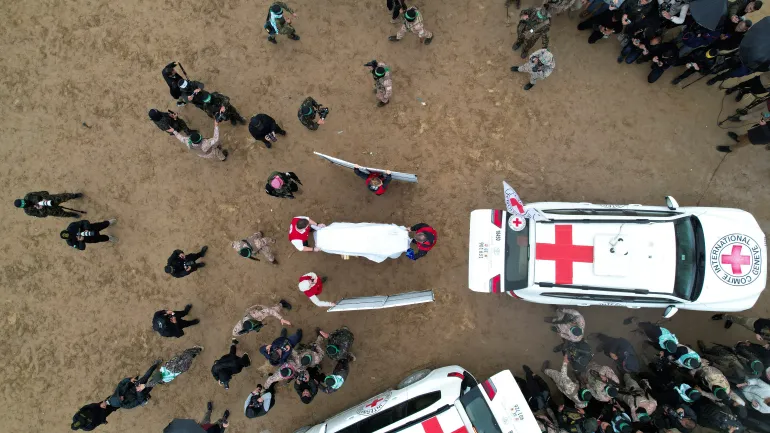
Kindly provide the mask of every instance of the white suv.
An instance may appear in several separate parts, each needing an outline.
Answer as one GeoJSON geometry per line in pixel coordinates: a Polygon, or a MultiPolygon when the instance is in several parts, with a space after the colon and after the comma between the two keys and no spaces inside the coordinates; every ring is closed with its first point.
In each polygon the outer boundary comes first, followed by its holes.
{"type": "Polygon", "coordinates": [[[587,203],[534,203],[525,207],[537,209],[550,220],[537,222],[499,210],[476,210],[471,213],[469,259],[469,289],[480,292],[507,293],[516,298],[538,303],[587,306],[596,305],[666,308],[666,317],[673,315],[678,308],[711,311],[743,311],[753,306],[766,286],[767,272],[766,238],[754,217],[746,211],[724,208],[680,207],[672,197],[666,197],[667,207],[632,205],[602,205],[587,203]]]}
{"type": "Polygon", "coordinates": [[[416,433],[531,433],[540,431],[536,421],[511,372],[505,369],[480,385],[471,374],[459,366],[450,366],[432,370],[420,370],[408,376],[394,389],[386,391],[317,425],[299,428],[295,433],[389,433],[393,432],[416,433]]]}

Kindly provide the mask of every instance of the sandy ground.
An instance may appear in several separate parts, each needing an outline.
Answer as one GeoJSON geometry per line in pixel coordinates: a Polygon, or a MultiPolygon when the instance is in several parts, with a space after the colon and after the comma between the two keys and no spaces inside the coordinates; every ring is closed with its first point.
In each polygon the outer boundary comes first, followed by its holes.
{"type": "MultiPolygon", "coordinates": [[[[268,3],[243,1],[45,0],[2,3],[0,79],[1,169],[4,192],[0,215],[8,228],[0,255],[2,338],[0,404],[4,409],[3,432],[68,432],[71,416],[79,406],[107,397],[121,378],[141,372],[153,361],[199,343],[206,349],[189,372],[157,391],[146,407],[114,414],[102,432],[160,431],[172,417],[201,417],[207,399],[233,411],[231,431],[286,432],[319,421],[395,384],[412,369],[458,363],[483,378],[508,367],[520,373],[522,362],[538,367],[558,341],[541,321],[550,308],[467,291],[468,214],[474,208],[502,207],[501,181],[506,178],[527,201],[577,201],[660,204],[669,193],[685,205],[728,206],[752,211],[766,232],[770,225],[770,159],[762,148],[745,149],[726,158],[708,191],[705,186],[722,156],[713,147],[726,141],[715,123],[722,99],[718,90],[699,83],[682,92],[667,83],[675,76],[670,71],[656,86],[645,83],[649,67],[616,65],[617,41],[610,38],[591,48],[566,15],[556,18],[551,40],[557,71],[529,93],[521,90],[527,76],[508,71],[519,59],[510,53],[513,27],[505,27],[502,1],[422,3],[426,26],[436,34],[432,46],[421,46],[412,34],[396,45],[386,40],[394,31],[383,2],[292,2],[299,15],[295,25],[303,40],[267,44],[262,28],[268,3]],[[226,352],[231,329],[246,307],[284,298],[296,305],[287,318],[307,331],[349,325],[356,334],[355,353],[360,356],[343,391],[302,406],[292,391],[279,390],[278,404],[268,417],[253,422],[241,415],[242,402],[267,370],[259,358],[224,391],[209,375],[211,363],[226,352]],[[265,111],[290,131],[271,151],[254,142],[245,127],[222,126],[222,141],[232,154],[226,163],[201,159],[155,128],[146,115],[148,108],[175,109],[159,71],[171,60],[181,61],[193,78],[227,95],[245,116],[265,111]],[[284,238],[291,216],[308,215],[319,221],[430,223],[440,231],[438,247],[418,263],[403,259],[380,264],[325,255],[297,253],[284,238]],[[92,221],[118,216],[119,245],[91,245],[84,253],[69,249],[57,236],[68,220],[29,218],[11,206],[12,199],[39,189],[85,192],[86,197],[69,205],[87,210],[92,221]],[[296,277],[311,270],[329,276],[325,298],[435,290],[435,304],[383,311],[328,314],[310,304],[296,289],[296,277]],[[311,155],[316,150],[363,164],[419,173],[419,185],[395,183],[383,198],[369,194],[353,174],[311,155]],[[189,301],[202,322],[180,340],[159,338],[149,327],[153,311],[166,307],[180,308],[189,301]],[[277,238],[278,267],[242,260],[228,245],[258,229],[277,238]],[[185,279],[172,279],[162,271],[167,257],[176,247],[191,251],[208,244],[207,268],[185,279]],[[391,65],[395,94],[388,108],[376,109],[368,72],[360,65],[374,58],[391,65]],[[279,200],[263,194],[264,180],[271,170],[295,170],[306,185],[297,200],[279,200]],[[332,109],[326,125],[314,133],[303,128],[294,117],[300,101],[309,94],[332,109]]],[[[703,313],[681,312],[670,325],[686,343],[702,337],[728,343],[748,335],[739,329],[723,331],[703,313]]],[[[625,309],[587,308],[588,330],[618,333],[625,309]]],[[[180,111],[189,124],[210,136],[214,123],[192,105],[180,111]]],[[[251,354],[280,331],[274,323],[241,344],[251,354]]],[[[766,295],[752,311],[768,315],[766,295]]],[[[644,311],[642,317],[655,318],[657,311],[644,311]]]]}

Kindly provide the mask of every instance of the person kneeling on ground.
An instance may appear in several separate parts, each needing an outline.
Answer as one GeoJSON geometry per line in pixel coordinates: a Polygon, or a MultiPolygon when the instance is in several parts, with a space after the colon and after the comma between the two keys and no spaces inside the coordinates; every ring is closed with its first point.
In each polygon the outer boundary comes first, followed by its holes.
{"type": "Polygon", "coordinates": [[[280,198],[285,198],[294,199],[295,197],[293,193],[299,191],[299,185],[303,184],[294,172],[286,172],[284,173],[275,171],[269,174],[265,188],[265,192],[269,195],[280,198]]]}

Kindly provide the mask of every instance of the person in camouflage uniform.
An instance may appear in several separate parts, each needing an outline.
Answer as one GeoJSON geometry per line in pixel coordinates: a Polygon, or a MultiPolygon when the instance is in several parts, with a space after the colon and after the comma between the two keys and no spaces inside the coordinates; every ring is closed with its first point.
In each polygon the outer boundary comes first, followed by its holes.
{"type": "Polygon", "coordinates": [[[586,377],[584,383],[586,388],[589,389],[593,397],[600,402],[608,402],[618,395],[619,380],[612,367],[600,365],[592,361],[588,367],[586,373],[586,377]]]}
{"type": "Polygon", "coordinates": [[[216,92],[211,93],[196,89],[193,96],[192,100],[195,106],[204,111],[211,118],[216,119],[220,117],[219,121],[225,121],[229,120],[234,127],[237,123],[245,124],[247,123],[245,118],[241,116],[234,106],[230,102],[230,98],[220,93],[216,92]]]}
{"type": "Polygon", "coordinates": [[[389,40],[394,42],[402,39],[407,32],[415,33],[423,44],[428,45],[432,42],[433,36],[432,32],[425,29],[423,23],[422,15],[416,7],[412,7],[403,11],[403,16],[404,20],[402,25],[396,35],[389,36],[389,40]]]}
{"type": "Polygon", "coordinates": [[[699,353],[701,357],[706,359],[721,371],[730,382],[736,384],[745,382],[749,379],[762,377],[765,367],[761,361],[755,357],[746,358],[735,353],[731,347],[726,346],[719,344],[714,344],[708,348],[702,340],[698,340],[699,353]]]}
{"type": "Polygon", "coordinates": [[[529,90],[535,85],[538,80],[542,80],[546,78],[552,73],[555,66],[555,61],[553,55],[546,49],[540,49],[531,55],[528,62],[523,65],[510,67],[512,72],[522,72],[530,74],[530,82],[523,86],[524,90],[529,90]]]}
{"type": "Polygon", "coordinates": [[[200,346],[194,346],[173,357],[161,365],[150,377],[146,385],[149,388],[159,384],[165,384],[171,382],[179,375],[189,370],[195,357],[201,353],[204,348],[200,346]]]}
{"type": "Polygon", "coordinates": [[[264,237],[262,233],[258,231],[246,238],[241,240],[232,242],[232,246],[242,257],[259,261],[253,255],[260,252],[271,264],[276,264],[275,257],[269,245],[276,243],[274,238],[264,237]]]}
{"type": "Polygon", "coordinates": [[[283,318],[280,313],[281,309],[291,310],[292,306],[284,300],[280,300],[279,304],[269,307],[257,304],[252,306],[245,311],[244,316],[233,328],[232,335],[237,336],[245,334],[252,331],[259,332],[265,320],[269,315],[279,320],[282,325],[291,326],[291,323],[283,318]]]}
{"type": "Polygon", "coordinates": [[[643,387],[626,372],[623,377],[624,385],[618,396],[618,400],[624,403],[630,410],[630,414],[634,422],[650,423],[651,416],[657,408],[657,402],[650,394],[649,384],[642,380],[643,387]]]}
{"type": "Polygon", "coordinates": [[[390,69],[386,64],[375,61],[376,66],[372,65],[368,66],[374,79],[374,92],[379,101],[377,105],[378,107],[382,107],[389,103],[389,100],[392,94],[392,81],[390,69]]]}
{"type": "Polygon", "coordinates": [[[553,16],[557,16],[562,13],[566,11],[570,12],[580,10],[583,4],[581,0],[544,0],[544,5],[551,14],[553,16]]]}
{"type": "Polygon", "coordinates": [[[148,114],[151,121],[161,130],[168,133],[169,135],[173,135],[173,131],[180,131],[185,134],[189,135],[191,131],[184,120],[179,117],[176,113],[170,110],[166,112],[161,112],[156,109],[151,109],[148,114]]]}
{"type": "Polygon", "coordinates": [[[585,408],[592,397],[591,392],[586,388],[581,389],[578,382],[571,379],[568,373],[568,369],[569,361],[567,355],[565,355],[563,361],[562,367],[559,371],[548,368],[549,364],[548,361],[544,362],[543,367],[543,373],[549,377],[556,385],[559,390],[568,398],[573,401],[576,408],[585,408]]]}
{"type": "Polygon", "coordinates": [[[60,205],[68,200],[75,199],[82,197],[83,193],[71,193],[51,194],[47,191],[40,191],[36,192],[31,192],[25,195],[23,199],[17,199],[13,201],[15,207],[24,209],[25,214],[31,216],[39,218],[44,218],[48,216],[77,218],[81,214],[74,212],[70,212],[63,209],[60,205]]]}
{"type": "Polygon", "coordinates": [[[520,19],[517,28],[517,39],[512,48],[515,51],[522,47],[521,58],[527,58],[529,51],[534,45],[538,39],[542,39],[543,48],[548,48],[549,42],[549,35],[551,20],[551,16],[547,9],[543,7],[526,8],[520,12],[520,19]]]}
{"type": "Polygon", "coordinates": [[[309,344],[302,343],[297,345],[294,349],[290,358],[298,368],[299,371],[304,371],[310,368],[320,365],[325,355],[323,340],[330,338],[329,334],[319,329],[317,331],[318,335],[316,339],[313,343],[309,344]]]}
{"type": "MultiPolygon", "coordinates": [[[[577,310],[565,308],[558,308],[555,317],[546,318],[546,323],[552,323],[551,331],[556,332],[563,340],[570,342],[578,342],[583,339],[585,327],[585,319],[577,310]]],[[[559,349],[561,351],[561,344],[559,349]]]]}
{"type": "Polygon", "coordinates": [[[695,379],[703,396],[715,401],[721,400],[724,401],[729,401],[731,392],[729,382],[725,376],[718,368],[708,365],[704,365],[699,369],[689,371],[695,379]]]}
{"type": "Polygon", "coordinates": [[[302,103],[298,112],[298,119],[304,126],[311,130],[317,130],[319,126],[325,124],[325,118],[328,113],[328,108],[324,107],[311,97],[309,95],[302,103]],[[316,111],[320,114],[318,122],[316,119],[316,111]]]}
{"type": "MultiPolygon", "coordinates": [[[[208,139],[204,139],[199,132],[194,131],[188,136],[182,135],[177,130],[173,131],[174,136],[181,142],[187,146],[187,148],[193,151],[199,156],[203,158],[210,159],[216,158],[221,161],[225,161],[228,155],[228,151],[221,148],[221,144],[219,142],[219,135],[218,122],[214,121],[214,134],[212,138],[208,139]]],[[[224,111],[224,107],[222,107],[222,111],[224,111]]]]}
{"type": "Polygon", "coordinates": [[[347,358],[349,354],[349,351],[354,341],[354,336],[347,326],[343,326],[343,327],[331,333],[329,336],[326,348],[326,353],[329,358],[336,361],[347,358]]]}
{"type": "Polygon", "coordinates": [[[204,83],[180,78],[177,83],[177,87],[179,91],[180,95],[178,99],[177,106],[184,106],[188,102],[193,102],[193,96],[198,92],[204,89],[205,87],[204,83]]]}
{"type": "Polygon", "coordinates": [[[284,2],[275,2],[270,6],[264,27],[268,34],[267,40],[274,44],[277,44],[276,38],[276,34],[286,35],[288,38],[296,41],[300,39],[295,30],[291,25],[291,19],[283,16],[283,11],[287,11],[292,14],[292,16],[296,18],[297,16],[291,8],[284,2]]]}

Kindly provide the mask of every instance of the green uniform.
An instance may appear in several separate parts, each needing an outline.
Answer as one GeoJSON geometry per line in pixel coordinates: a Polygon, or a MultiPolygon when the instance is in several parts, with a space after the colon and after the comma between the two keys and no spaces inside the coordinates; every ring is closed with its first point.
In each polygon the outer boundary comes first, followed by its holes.
{"type": "Polygon", "coordinates": [[[75,218],[81,215],[74,212],[69,212],[61,208],[60,204],[69,200],[81,197],[83,194],[75,193],[50,194],[47,190],[25,194],[24,199],[25,205],[24,210],[27,215],[42,218],[49,216],[62,217],[70,217],[75,218]]]}
{"type": "Polygon", "coordinates": [[[268,11],[266,22],[264,27],[268,33],[268,39],[274,41],[275,39],[275,34],[285,35],[293,39],[295,38],[295,34],[296,32],[292,25],[288,23],[283,15],[275,16],[270,10],[274,4],[275,5],[279,6],[282,10],[293,14],[294,10],[289,7],[285,2],[273,2],[268,11]]]}
{"type": "Polygon", "coordinates": [[[316,113],[321,107],[321,105],[311,97],[307,97],[302,103],[300,108],[298,112],[298,118],[301,123],[306,127],[311,130],[317,130],[319,126],[316,120],[316,113]],[[304,114],[308,112],[308,108],[312,109],[311,110],[310,114],[304,114]]]}
{"type": "Polygon", "coordinates": [[[326,353],[329,358],[335,361],[348,358],[350,348],[351,348],[354,341],[354,337],[351,331],[345,325],[343,327],[331,333],[328,340],[327,345],[326,353]],[[336,347],[336,351],[328,346],[336,347]]]}
{"type": "Polygon", "coordinates": [[[520,16],[528,15],[526,19],[520,18],[517,30],[517,36],[516,45],[521,45],[523,54],[528,53],[537,41],[542,38],[542,42],[543,48],[547,48],[549,44],[549,38],[548,34],[550,29],[550,15],[546,10],[541,7],[535,7],[522,10],[520,16]],[[538,17],[538,12],[545,17],[543,18],[538,17]]]}

